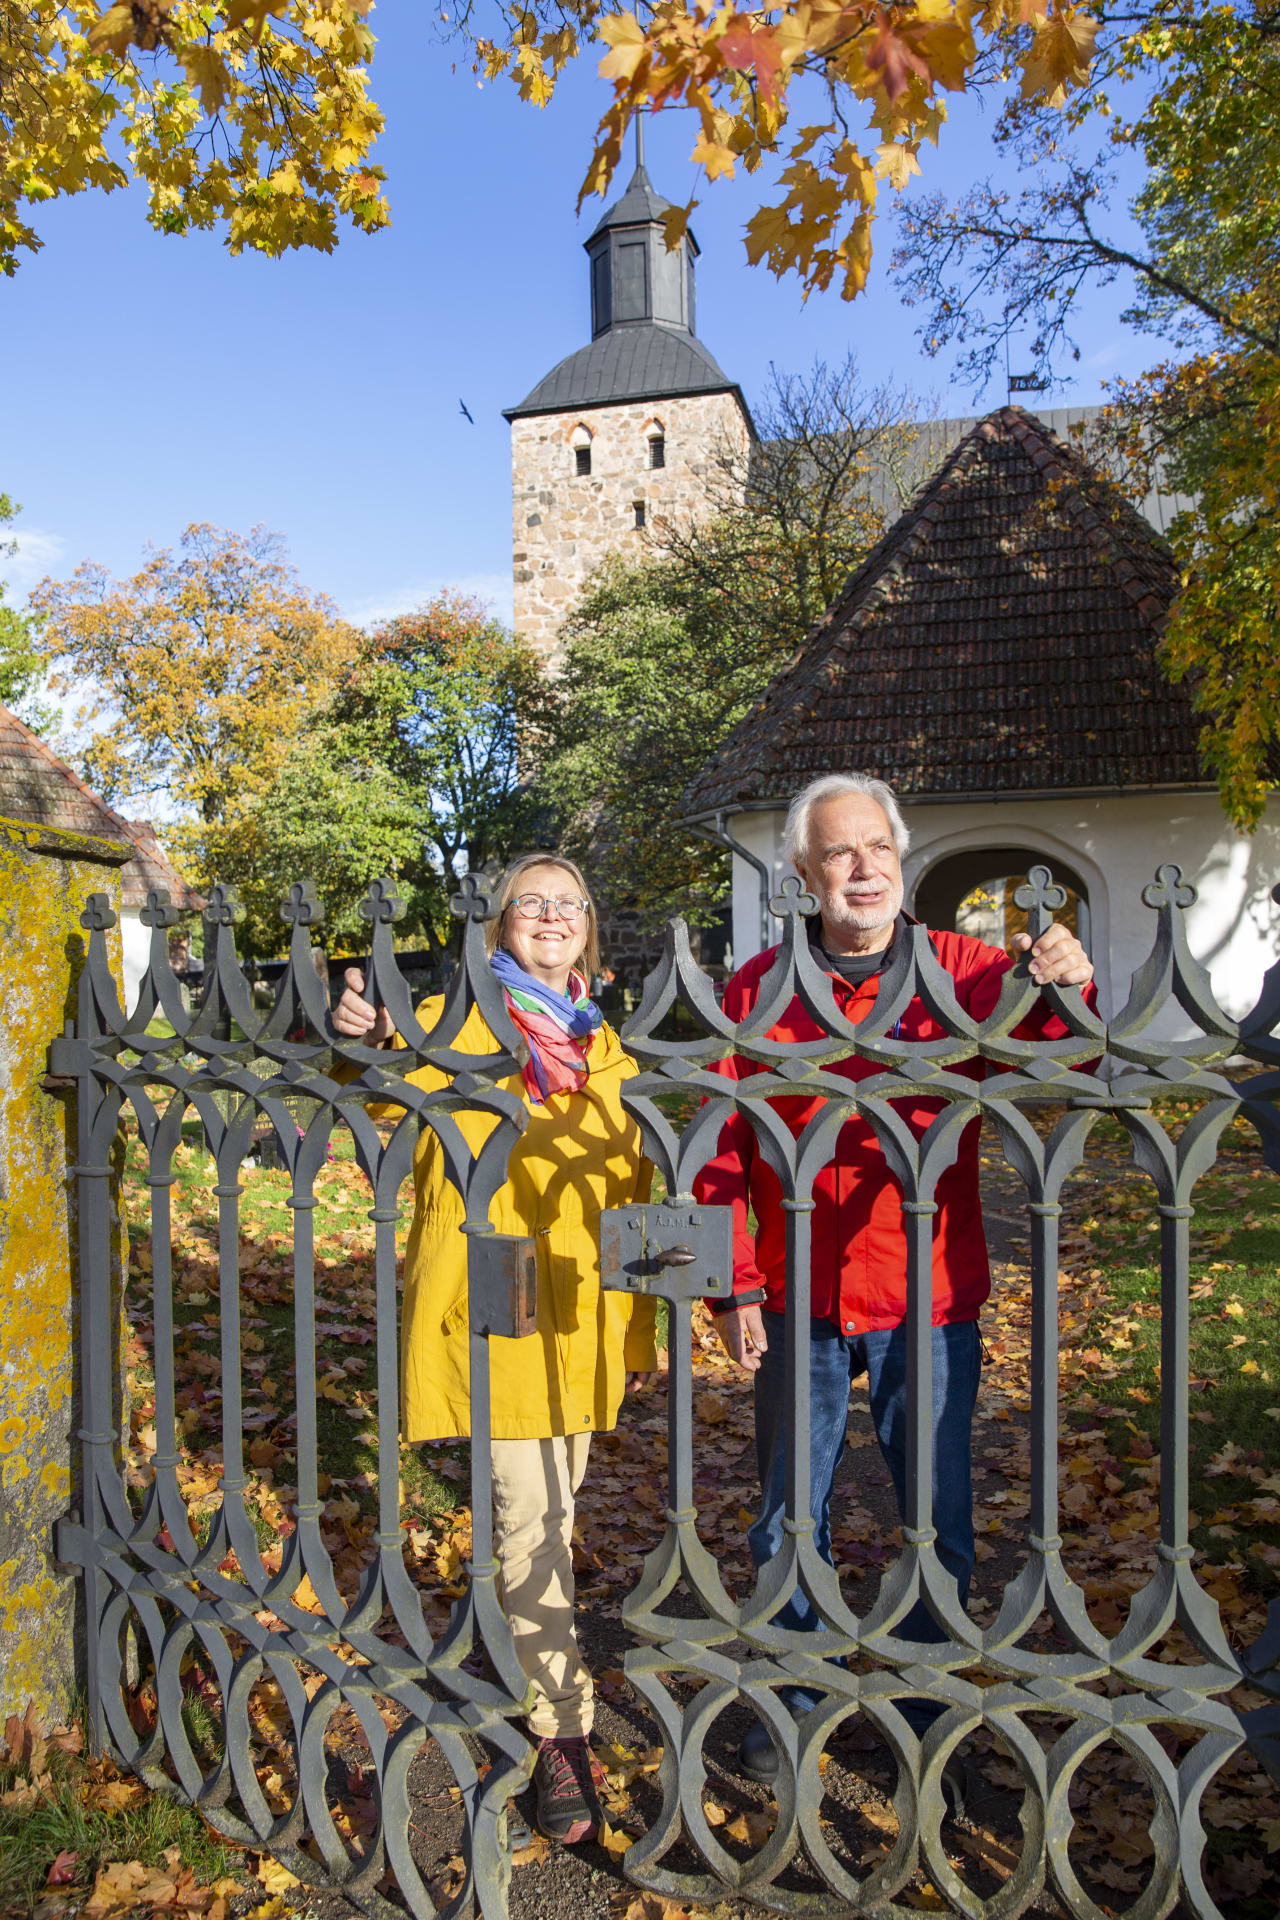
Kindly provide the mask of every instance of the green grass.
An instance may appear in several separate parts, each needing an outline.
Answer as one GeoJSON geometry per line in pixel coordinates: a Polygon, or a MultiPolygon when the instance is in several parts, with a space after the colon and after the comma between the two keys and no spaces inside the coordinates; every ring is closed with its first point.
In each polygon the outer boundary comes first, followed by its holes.
{"type": "MultiPolygon", "coordinates": [[[[133,1806],[112,1813],[85,1803],[94,1786],[96,1772],[91,1763],[53,1751],[49,1756],[50,1787],[34,1804],[0,1808],[0,1913],[29,1915],[44,1892],[51,1863],[61,1853],[75,1853],[73,1886],[88,1892],[100,1867],[110,1862],[140,1861],[146,1867],[163,1867],[166,1850],[177,1847],[183,1865],[190,1868],[200,1886],[244,1872],[243,1857],[222,1844],[196,1811],[163,1793],[148,1792],[133,1806]]],[[[0,1767],[0,1795],[25,1778],[10,1767],[0,1767]]]]}
{"type": "MultiPolygon", "coordinates": [[[[342,1494],[372,1511],[377,1473],[376,1317],[368,1186],[356,1166],[349,1136],[335,1129],[331,1157],[316,1182],[317,1370],[339,1398],[320,1396],[317,1403],[318,1465],[327,1481],[348,1483],[342,1494]]],[[[256,1468],[257,1483],[277,1498],[246,1505],[262,1547],[270,1545],[296,1494],[296,1442],[287,1420],[294,1410],[294,1315],[289,1174],[252,1165],[240,1169],[240,1300],[247,1449],[264,1440],[278,1449],[265,1472],[256,1468]]],[[[221,1384],[213,1364],[220,1355],[218,1208],[209,1156],[186,1140],[172,1159],[174,1318],[182,1444],[188,1463],[220,1461],[221,1411],[219,1402],[205,1407],[189,1392],[193,1384],[221,1384]]],[[[143,1426],[151,1411],[151,1256],[145,1152],[131,1128],[126,1163],[126,1207],[131,1239],[131,1271],[127,1305],[141,1339],[135,1351],[133,1407],[143,1426]]],[[[441,1459],[450,1473],[440,1473],[413,1448],[401,1449],[404,1504],[422,1518],[456,1506],[459,1468],[451,1456],[441,1459]]],[[[197,1526],[206,1538],[211,1515],[197,1504],[197,1526]]]]}
{"type": "MultiPolygon", "coordinates": [[[[1190,1365],[1192,1381],[1189,1432],[1194,1544],[1212,1561],[1247,1555],[1255,1581],[1270,1590],[1280,1558],[1280,1209],[1280,1179],[1264,1166],[1253,1128],[1236,1121],[1224,1132],[1218,1163],[1198,1185],[1191,1231],[1190,1365]]],[[[1103,1363],[1095,1397],[1113,1410],[1104,1423],[1121,1462],[1133,1454],[1135,1433],[1160,1450],[1160,1224],[1150,1181],[1118,1160],[1104,1182],[1068,1199],[1068,1216],[1088,1247],[1089,1275],[1099,1283],[1098,1298],[1085,1331],[1072,1343],[1098,1351],[1103,1363]]],[[[1087,1405],[1074,1416],[1080,1425],[1096,1417],[1087,1405]]]]}

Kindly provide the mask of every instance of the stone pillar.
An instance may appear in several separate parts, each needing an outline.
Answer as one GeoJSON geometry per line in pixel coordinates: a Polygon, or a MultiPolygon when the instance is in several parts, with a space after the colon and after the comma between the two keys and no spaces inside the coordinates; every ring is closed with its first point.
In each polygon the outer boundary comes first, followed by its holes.
{"type": "MultiPolygon", "coordinates": [[[[76,1120],[71,1101],[46,1088],[48,1046],[74,1012],[76,983],[88,941],[79,920],[90,892],[106,892],[119,907],[119,869],[134,851],[127,840],[0,816],[0,1722],[33,1701],[40,1716],[55,1722],[67,1715],[80,1671],[77,1646],[78,1580],[53,1558],[53,1525],[77,1504],[79,1400],[74,1183],[67,1173],[75,1158],[76,1120]]],[[[113,930],[113,966],[119,981],[119,930],[113,930]]]]}

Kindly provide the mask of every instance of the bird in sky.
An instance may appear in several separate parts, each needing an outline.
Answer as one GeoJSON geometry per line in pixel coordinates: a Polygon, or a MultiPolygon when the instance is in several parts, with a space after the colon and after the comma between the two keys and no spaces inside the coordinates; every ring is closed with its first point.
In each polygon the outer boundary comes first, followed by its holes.
{"type": "Polygon", "coordinates": [[[459,402],[460,413],[467,419],[469,423],[474,424],[474,420],[464,401],[460,397],[459,402]]]}

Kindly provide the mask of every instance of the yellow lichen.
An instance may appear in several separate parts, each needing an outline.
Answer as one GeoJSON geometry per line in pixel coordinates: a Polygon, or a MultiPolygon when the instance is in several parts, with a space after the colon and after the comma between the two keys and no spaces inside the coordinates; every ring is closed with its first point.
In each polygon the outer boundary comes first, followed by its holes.
{"type": "MultiPolygon", "coordinates": [[[[73,983],[89,941],[78,918],[92,891],[118,897],[118,872],[110,842],[0,824],[0,1185],[0,1484],[8,1558],[0,1566],[0,1721],[33,1699],[40,1713],[57,1719],[66,1712],[75,1675],[72,1642],[75,1579],[52,1562],[53,1529],[70,1504],[74,1461],[71,1411],[78,1361],[78,1306],[74,1284],[74,1214],[69,1209],[67,1165],[75,1153],[74,1109],[45,1085],[49,1045],[75,1010],[73,983]]],[[[112,934],[113,963],[119,968],[118,935],[112,934]]]]}

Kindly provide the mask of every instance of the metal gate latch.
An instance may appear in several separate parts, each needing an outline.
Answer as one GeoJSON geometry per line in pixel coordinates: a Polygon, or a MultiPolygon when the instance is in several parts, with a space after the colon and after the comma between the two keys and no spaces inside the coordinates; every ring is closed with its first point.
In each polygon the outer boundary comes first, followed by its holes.
{"type": "Polygon", "coordinates": [[[673,1300],[728,1296],[732,1289],[733,1209],[721,1206],[696,1207],[657,1203],[604,1210],[600,1217],[601,1287],[658,1296],[673,1300]]]}

